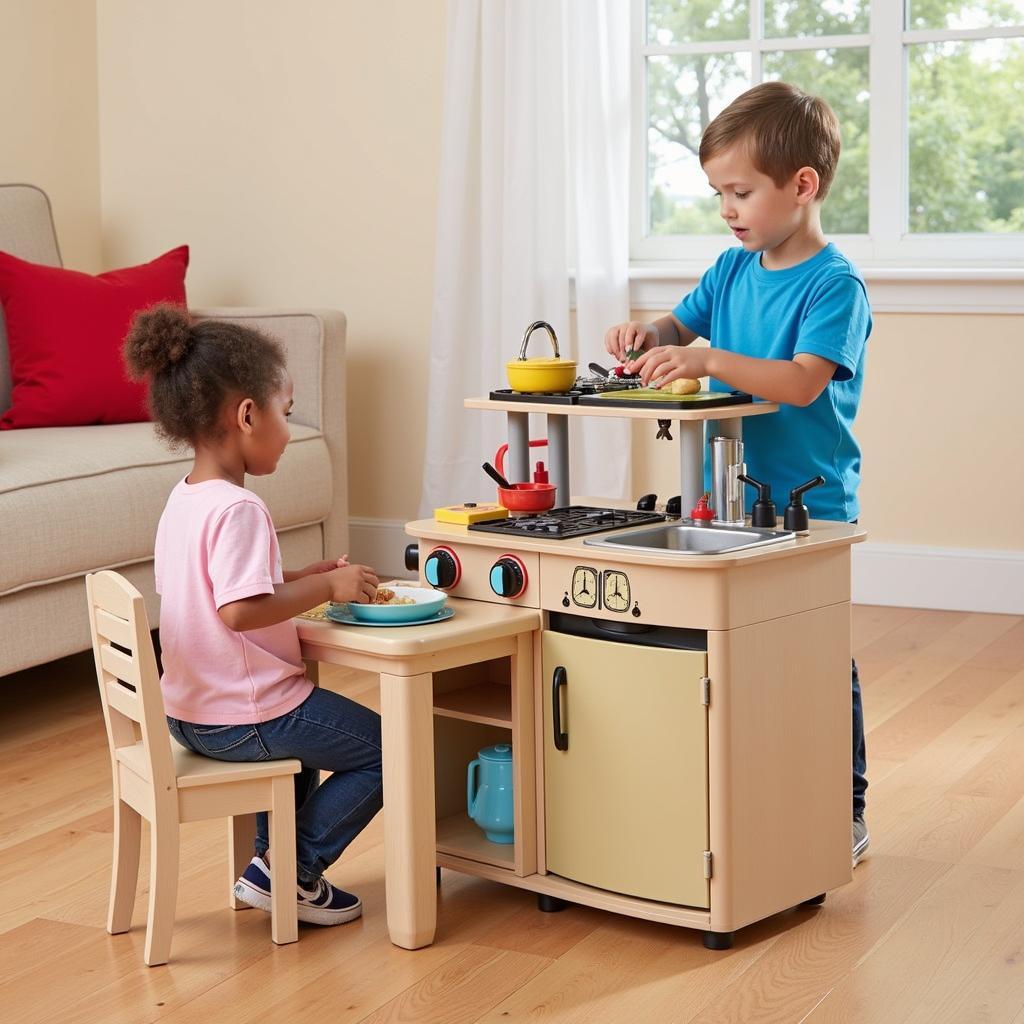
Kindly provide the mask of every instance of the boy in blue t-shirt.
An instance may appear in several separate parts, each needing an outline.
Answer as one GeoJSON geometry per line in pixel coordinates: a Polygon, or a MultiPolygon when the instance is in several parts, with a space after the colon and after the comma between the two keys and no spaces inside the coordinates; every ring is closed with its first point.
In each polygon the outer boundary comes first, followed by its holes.
{"type": "MultiPolygon", "coordinates": [[[[708,125],[700,144],[700,163],[720,201],[720,213],[742,245],[727,249],[671,314],[648,324],[632,321],[608,329],[604,347],[647,384],[662,386],[677,378],[711,377],[711,390],[742,390],[782,406],[774,415],[748,418],[743,425],[744,454],[749,476],[771,484],[775,501],[785,501],[791,488],[819,474],[827,481],[804,497],[812,518],[853,522],[859,515],[860,450],[852,431],[863,382],[865,344],[873,324],[864,282],[854,265],[823,237],[819,212],[835,172],[840,150],[839,124],[828,104],[785,83],[769,81],[742,94],[708,125]],[[697,336],[708,338],[711,347],[691,347],[697,336]],[[630,350],[641,353],[627,361],[630,350]]],[[[855,662],[852,671],[853,721],[853,864],[859,861],[869,842],[864,816],[867,783],[861,694],[855,662]]]]}

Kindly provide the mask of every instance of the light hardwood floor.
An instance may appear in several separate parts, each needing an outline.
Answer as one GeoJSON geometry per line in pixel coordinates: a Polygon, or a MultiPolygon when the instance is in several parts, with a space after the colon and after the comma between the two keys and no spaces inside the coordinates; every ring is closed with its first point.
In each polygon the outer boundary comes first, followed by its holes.
{"type": "MultiPolygon", "coordinates": [[[[554,915],[539,913],[532,894],[445,871],[439,898],[438,939],[434,946],[410,953],[389,944],[384,927],[381,817],[377,818],[328,874],[333,881],[360,894],[366,907],[362,921],[328,930],[301,926],[298,944],[274,948],[266,914],[226,909],[224,826],[217,822],[184,826],[177,922],[169,967],[143,966],[148,837],[145,833],[133,931],[113,938],[104,931],[111,853],[110,768],[89,654],[0,679],[0,1022],[205,1022],[227,1024],[273,1020],[348,1022],[650,1022],[862,1022],[866,1024],[1024,1024],[1024,618],[857,606],[853,629],[868,721],[870,851],[849,885],[830,894],[824,907],[786,913],[739,932],[730,952],[707,952],[696,933],[575,907],[554,915]]],[[[376,708],[377,683],[369,676],[322,668],[322,683],[376,708]]]]}

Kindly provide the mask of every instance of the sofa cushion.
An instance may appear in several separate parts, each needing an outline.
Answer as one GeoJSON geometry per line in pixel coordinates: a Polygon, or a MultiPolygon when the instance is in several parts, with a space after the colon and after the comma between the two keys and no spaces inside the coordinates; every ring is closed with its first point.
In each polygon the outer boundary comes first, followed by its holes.
{"type": "MultiPolygon", "coordinates": [[[[190,470],[191,454],[172,452],[156,437],[151,423],[79,427],[25,429],[0,433],[0,595],[105,567],[115,567],[151,559],[157,523],[171,488],[190,470]]],[[[246,484],[266,501],[278,531],[325,520],[330,510],[332,489],[331,466],[325,439],[317,429],[291,424],[292,439],[273,475],[247,479],[246,484]]]]}
{"type": "Polygon", "coordinates": [[[184,278],[188,262],[188,246],[181,246],[148,263],[96,275],[39,265],[0,251],[0,295],[6,323],[12,384],[11,406],[0,418],[0,428],[27,428],[147,421],[146,385],[128,380],[120,354],[134,313],[163,301],[185,306],[184,278]]]}

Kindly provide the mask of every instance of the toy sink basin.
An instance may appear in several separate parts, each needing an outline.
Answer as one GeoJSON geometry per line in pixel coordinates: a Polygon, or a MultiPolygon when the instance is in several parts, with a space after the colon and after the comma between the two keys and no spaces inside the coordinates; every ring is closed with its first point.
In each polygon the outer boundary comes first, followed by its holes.
{"type": "Polygon", "coordinates": [[[427,618],[439,612],[446,602],[448,595],[443,591],[428,588],[395,586],[387,588],[393,591],[397,597],[411,598],[415,603],[411,604],[389,605],[350,603],[342,606],[357,620],[368,622],[389,622],[394,623],[414,621],[427,618]]]}
{"type": "Polygon", "coordinates": [[[734,527],[714,525],[661,524],[655,527],[609,534],[583,540],[585,544],[598,547],[654,551],[662,554],[697,555],[715,555],[790,540],[796,536],[793,531],[748,527],[734,527]]]}

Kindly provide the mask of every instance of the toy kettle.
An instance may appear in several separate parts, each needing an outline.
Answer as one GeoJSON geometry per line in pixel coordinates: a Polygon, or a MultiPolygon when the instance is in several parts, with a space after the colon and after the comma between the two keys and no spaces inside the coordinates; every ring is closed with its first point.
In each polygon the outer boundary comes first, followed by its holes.
{"type": "Polygon", "coordinates": [[[499,744],[479,750],[477,757],[467,767],[467,811],[469,816],[484,832],[487,839],[494,843],[511,844],[514,840],[513,772],[512,749],[511,744],[499,744]]]}

